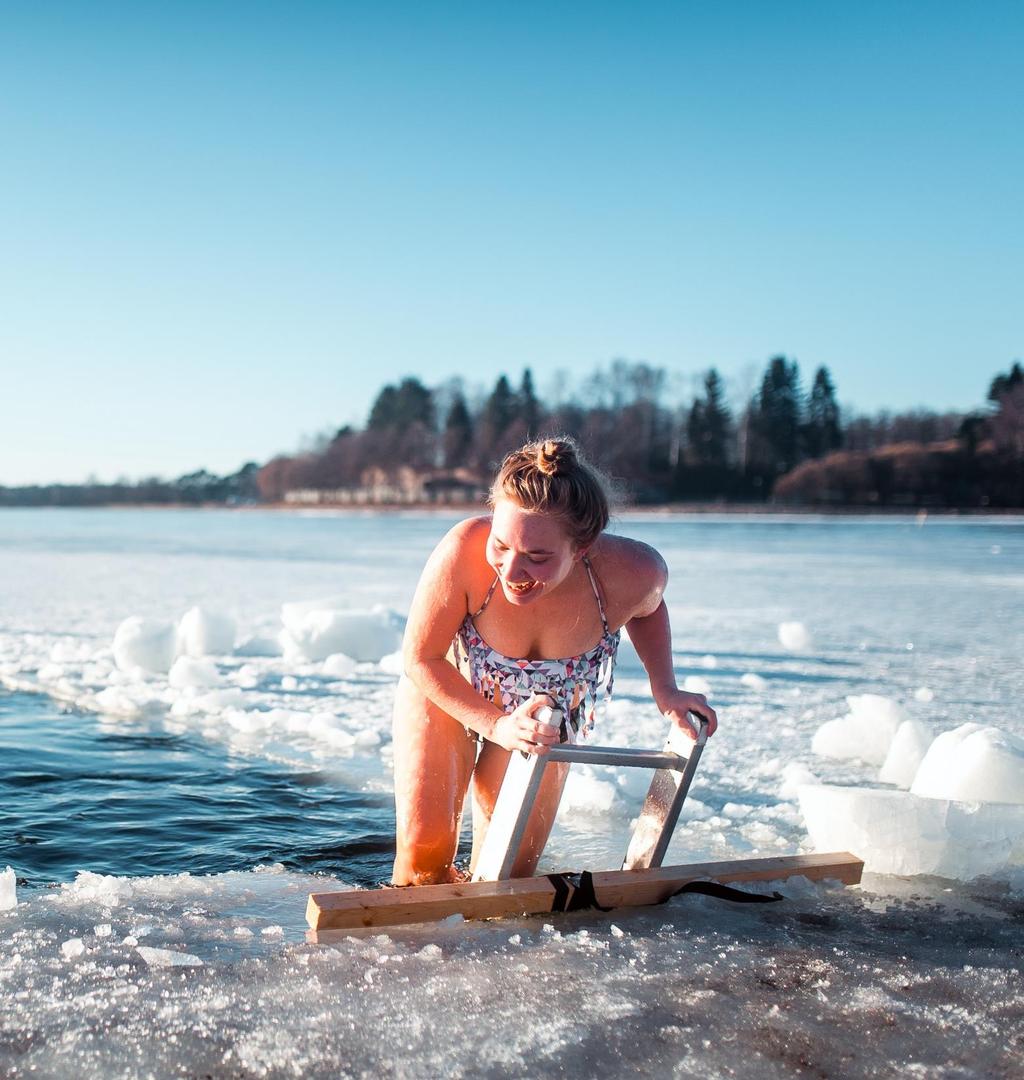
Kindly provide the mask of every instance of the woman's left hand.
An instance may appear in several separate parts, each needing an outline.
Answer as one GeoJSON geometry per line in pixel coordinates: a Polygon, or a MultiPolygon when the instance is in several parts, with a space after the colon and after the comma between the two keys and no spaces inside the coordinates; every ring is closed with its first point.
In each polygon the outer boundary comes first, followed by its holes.
{"type": "Polygon", "coordinates": [[[691,712],[705,719],[708,725],[708,737],[714,734],[717,728],[717,714],[708,704],[704,695],[673,689],[657,695],[656,703],[662,714],[671,719],[682,730],[696,740],[697,732],[687,714],[691,712]]]}

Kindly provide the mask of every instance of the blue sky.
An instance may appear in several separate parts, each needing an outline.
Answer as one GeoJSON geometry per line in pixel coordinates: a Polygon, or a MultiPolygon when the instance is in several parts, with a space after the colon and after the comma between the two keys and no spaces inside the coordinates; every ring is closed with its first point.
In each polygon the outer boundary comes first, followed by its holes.
{"type": "Polygon", "coordinates": [[[414,373],[431,385],[461,374],[472,387],[530,366],[542,391],[558,368],[579,377],[618,356],[669,368],[684,396],[693,374],[715,364],[738,395],[776,352],[797,358],[806,379],[820,363],[830,367],[842,402],[858,410],[977,407],[992,376],[1024,354],[1024,216],[1021,212],[1024,8],[1020,3],[896,3],[456,4],[233,3],[0,5],[0,365],[0,484],[177,474],[202,466],[221,472],[298,447],[301,437],[363,419],[380,385],[414,373]]]}

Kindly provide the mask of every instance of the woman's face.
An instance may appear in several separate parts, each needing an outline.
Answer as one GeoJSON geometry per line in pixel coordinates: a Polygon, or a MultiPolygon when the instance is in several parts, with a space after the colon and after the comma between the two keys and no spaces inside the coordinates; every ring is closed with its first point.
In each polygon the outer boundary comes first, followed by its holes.
{"type": "Polygon", "coordinates": [[[567,577],[582,554],[573,543],[560,519],[549,514],[525,510],[510,499],[500,499],[494,504],[491,529],[486,548],[487,561],[496,571],[506,598],[510,603],[520,606],[532,603],[556,589],[567,577]]]}

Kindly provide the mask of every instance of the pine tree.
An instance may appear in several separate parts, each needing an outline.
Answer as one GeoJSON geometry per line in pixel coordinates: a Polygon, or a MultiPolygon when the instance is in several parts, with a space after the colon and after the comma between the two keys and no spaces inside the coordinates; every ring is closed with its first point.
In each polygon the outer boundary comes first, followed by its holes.
{"type": "Polygon", "coordinates": [[[432,393],[415,377],[407,377],[396,387],[389,385],[382,389],[372,407],[367,424],[368,429],[380,431],[395,428],[406,428],[417,422],[429,429],[433,429],[436,421],[432,393]]]}
{"type": "Polygon", "coordinates": [[[539,431],[541,420],[541,407],[535,393],[531,370],[527,367],[524,371],[518,398],[520,417],[525,426],[528,438],[536,437],[539,431]]]}
{"type": "Polygon", "coordinates": [[[987,399],[994,404],[999,405],[1002,398],[1024,382],[1024,370],[1018,360],[1006,375],[1000,374],[995,377],[990,385],[987,399]]]}
{"type": "Polygon", "coordinates": [[[472,444],[473,434],[472,420],[464,397],[460,393],[455,396],[446,419],[443,437],[443,460],[446,468],[455,468],[466,464],[472,444]]]}
{"type": "Polygon", "coordinates": [[[686,435],[689,459],[694,464],[703,463],[707,442],[707,428],[704,403],[699,398],[694,400],[688,415],[686,425],[686,435]]]}
{"type": "Polygon", "coordinates": [[[492,392],[485,403],[482,416],[482,421],[491,439],[497,440],[516,417],[517,407],[516,396],[512,390],[507,377],[503,373],[498,379],[492,392]]]}
{"type": "Polygon", "coordinates": [[[842,444],[842,436],[839,407],[836,401],[834,387],[829,373],[826,367],[822,366],[816,372],[808,403],[807,422],[804,429],[805,447],[809,456],[815,458],[820,457],[840,448],[842,444]]]}
{"type": "Polygon", "coordinates": [[[788,362],[784,356],[776,356],[770,360],[763,379],[753,418],[760,459],[759,464],[772,476],[783,474],[793,468],[799,459],[801,435],[801,407],[798,366],[796,362],[788,362]]]}
{"type": "Polygon", "coordinates": [[[386,430],[394,425],[397,412],[397,389],[391,385],[386,385],[379,393],[372,406],[367,423],[367,430],[386,430]]]}
{"type": "Polygon", "coordinates": [[[725,467],[728,462],[728,446],[732,421],[728,409],[723,400],[723,388],[721,379],[716,369],[712,368],[705,375],[704,384],[705,398],[703,407],[704,445],[702,460],[707,464],[725,467]]]}

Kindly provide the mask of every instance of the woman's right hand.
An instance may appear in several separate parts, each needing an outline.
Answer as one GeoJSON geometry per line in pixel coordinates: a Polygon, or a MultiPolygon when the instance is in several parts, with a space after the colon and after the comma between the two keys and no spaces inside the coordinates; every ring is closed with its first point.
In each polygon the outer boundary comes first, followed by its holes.
{"type": "Polygon", "coordinates": [[[507,750],[541,755],[547,753],[550,746],[558,744],[560,735],[559,727],[536,717],[536,713],[543,707],[555,708],[555,701],[547,695],[539,694],[532,697],[520,705],[511,713],[499,716],[487,738],[507,750]]]}

